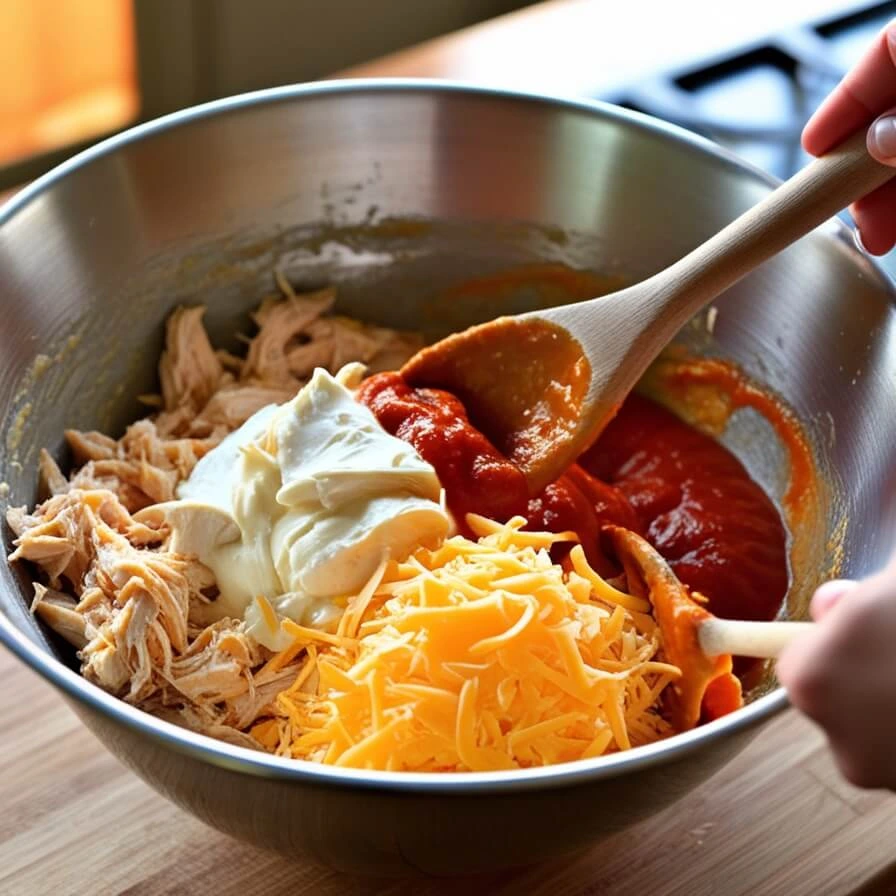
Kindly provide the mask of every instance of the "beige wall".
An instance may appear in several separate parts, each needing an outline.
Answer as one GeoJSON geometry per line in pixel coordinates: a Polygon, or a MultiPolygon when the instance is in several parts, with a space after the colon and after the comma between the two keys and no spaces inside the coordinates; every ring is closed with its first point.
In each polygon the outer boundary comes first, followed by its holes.
{"type": "Polygon", "coordinates": [[[256,88],[316,78],[424,40],[509,11],[526,4],[523,0],[357,0],[219,0],[215,4],[215,90],[222,95],[256,88]]]}
{"type": "Polygon", "coordinates": [[[135,0],[143,118],[150,118],[206,100],[254,89],[316,79],[368,60],[527,5],[531,0],[135,0]]]}

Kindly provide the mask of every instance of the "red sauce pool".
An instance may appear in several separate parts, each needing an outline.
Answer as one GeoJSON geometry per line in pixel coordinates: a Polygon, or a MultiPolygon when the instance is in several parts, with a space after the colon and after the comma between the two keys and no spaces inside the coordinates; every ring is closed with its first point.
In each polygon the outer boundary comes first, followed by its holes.
{"type": "Polygon", "coordinates": [[[523,475],[469,421],[460,401],[442,390],[411,387],[396,373],[381,373],[370,378],[359,388],[358,399],[369,407],[386,431],[408,442],[435,468],[445,489],[449,507],[460,525],[469,511],[503,521],[516,514],[526,516],[532,529],[577,531],[591,563],[604,575],[616,570],[601,548],[600,527],[609,522],[642,533],[666,559],[683,582],[708,598],[710,612],[726,618],[773,619],[785,597],[788,581],[785,529],[775,506],[732,454],[714,439],[697,431],[654,402],[637,395],[630,396],[595,445],[558,480],[530,500],[523,475]]]}
{"type": "Polygon", "coordinates": [[[709,599],[709,611],[721,617],[762,620],[774,618],[783,602],[788,586],[786,531],[776,507],[733,454],[712,438],[698,431],[656,403],[638,395],[630,395],[598,441],[579,461],[591,474],[621,490],[639,518],[641,534],[665,557],[680,580],[709,599]]]}
{"type": "Polygon", "coordinates": [[[384,372],[368,378],[358,390],[357,398],[369,407],[385,431],[413,445],[419,454],[436,469],[450,508],[458,523],[462,524],[466,513],[473,512],[504,521],[515,515],[525,513],[528,500],[526,480],[520,470],[500,454],[485,436],[472,426],[460,401],[448,392],[429,388],[412,388],[398,372],[384,372]]]}

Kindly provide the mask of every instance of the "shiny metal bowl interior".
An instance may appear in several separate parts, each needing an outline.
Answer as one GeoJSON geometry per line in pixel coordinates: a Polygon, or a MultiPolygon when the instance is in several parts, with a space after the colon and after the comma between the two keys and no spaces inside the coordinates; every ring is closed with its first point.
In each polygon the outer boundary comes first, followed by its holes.
{"type": "MultiPolygon", "coordinates": [[[[34,501],[37,452],[42,445],[64,458],[61,433],[68,426],[116,431],[139,413],[134,396],[153,389],[165,315],[178,303],[206,303],[212,336],[228,345],[280,266],[297,286],[338,285],[340,311],[382,323],[437,332],[536,303],[540,297],[522,292],[499,306],[477,301],[438,303],[438,293],[473,276],[546,259],[638,280],[673,261],[768,191],[770,180],[697,137],[611,107],[429,83],[341,82],[275,90],[210,104],[133,130],[71,161],[21,193],[0,212],[0,482],[0,508],[34,501]]],[[[769,678],[767,693],[733,716],[666,742],[602,760],[510,774],[438,776],[335,771],[243,751],[163,724],[98,691],[76,676],[69,651],[30,619],[28,570],[0,566],[0,640],[57,687],[106,746],[158,790],[210,823],[246,839],[352,871],[457,873],[528,862],[580,848],[667,805],[717,770],[787,701],[769,678]],[[548,833],[530,819],[546,812],[552,820],[548,833]]],[[[891,283],[853,245],[846,228],[832,223],[781,255],[722,298],[712,338],[698,319],[678,339],[695,351],[729,358],[784,397],[805,424],[830,493],[808,534],[816,546],[796,576],[788,611],[801,616],[808,591],[838,558],[843,574],[866,574],[884,561],[896,519],[896,389],[896,330],[891,283]]],[[[747,413],[736,416],[724,437],[776,498],[784,486],[780,451],[759,420],[747,413]]]]}

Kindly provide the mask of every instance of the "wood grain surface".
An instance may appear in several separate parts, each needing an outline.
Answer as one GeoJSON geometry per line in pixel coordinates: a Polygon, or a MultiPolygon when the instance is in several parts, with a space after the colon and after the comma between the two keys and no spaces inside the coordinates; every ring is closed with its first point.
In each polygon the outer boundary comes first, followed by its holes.
{"type": "Polygon", "coordinates": [[[161,798],[111,757],[49,686],[0,647],[0,718],[5,719],[0,738],[0,893],[4,896],[121,896],[125,894],[215,896],[334,896],[338,894],[417,896],[433,894],[561,896],[711,896],[775,896],[883,896],[896,891],[896,796],[852,789],[837,775],[820,734],[792,711],[775,720],[734,762],[696,791],[666,811],[575,858],[503,874],[458,881],[357,879],[257,850],[209,828],[161,798]]]}

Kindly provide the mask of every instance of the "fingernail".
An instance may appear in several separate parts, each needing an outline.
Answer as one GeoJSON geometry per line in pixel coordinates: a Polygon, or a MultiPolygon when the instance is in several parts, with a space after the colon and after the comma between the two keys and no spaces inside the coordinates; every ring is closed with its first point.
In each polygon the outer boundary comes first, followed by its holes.
{"type": "Polygon", "coordinates": [[[821,585],[814,593],[811,603],[811,613],[814,619],[820,618],[830,611],[837,602],[846,594],[857,586],[858,582],[851,580],[832,580],[821,585]]]}
{"type": "Polygon", "coordinates": [[[873,124],[869,132],[867,144],[869,152],[880,161],[887,162],[896,162],[896,116],[887,116],[879,119],[873,124]]]}
{"type": "Polygon", "coordinates": [[[866,254],[870,254],[865,246],[860,232],[858,228],[853,229],[853,235],[854,241],[858,249],[862,252],[866,254]]]}

